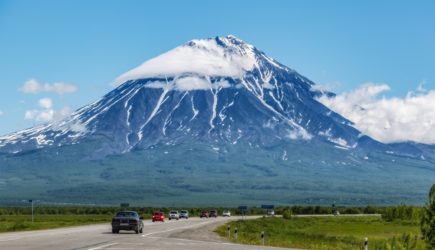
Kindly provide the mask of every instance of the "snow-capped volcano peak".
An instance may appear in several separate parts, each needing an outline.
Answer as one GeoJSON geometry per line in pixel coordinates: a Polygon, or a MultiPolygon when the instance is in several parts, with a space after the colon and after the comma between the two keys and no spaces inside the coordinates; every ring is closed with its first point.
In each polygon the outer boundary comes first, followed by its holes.
{"type": "MultiPolygon", "coordinates": [[[[265,57],[264,54],[255,49],[255,47],[231,35],[224,37],[218,37],[206,39],[198,39],[192,40],[165,53],[146,61],[139,66],[123,74],[117,78],[115,82],[119,84],[129,80],[158,77],[156,78],[175,77],[185,74],[193,74],[203,76],[216,77],[214,76],[224,77],[241,78],[247,71],[251,71],[258,66],[259,57],[265,57]]],[[[268,61],[274,62],[272,58],[267,58],[268,61]]]]}
{"type": "Polygon", "coordinates": [[[270,145],[284,141],[301,140],[321,140],[346,149],[356,147],[360,139],[359,132],[350,126],[346,120],[332,112],[314,99],[316,94],[312,87],[313,83],[293,70],[277,62],[253,46],[235,37],[231,36],[192,40],[148,61],[120,76],[117,80],[120,85],[99,100],[78,110],[69,117],[61,121],[22,131],[0,138],[0,152],[18,152],[48,146],[70,145],[87,141],[91,141],[102,145],[97,153],[102,155],[122,153],[137,149],[143,149],[160,144],[174,145],[187,141],[200,141],[233,145],[242,142],[251,145],[270,145]]]}

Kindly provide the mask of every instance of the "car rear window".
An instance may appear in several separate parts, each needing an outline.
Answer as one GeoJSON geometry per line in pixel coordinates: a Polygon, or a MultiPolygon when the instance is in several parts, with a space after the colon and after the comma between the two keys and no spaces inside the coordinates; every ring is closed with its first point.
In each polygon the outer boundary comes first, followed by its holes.
{"type": "Polygon", "coordinates": [[[116,215],[116,217],[136,217],[138,216],[137,213],[133,212],[118,212],[116,215]]]}

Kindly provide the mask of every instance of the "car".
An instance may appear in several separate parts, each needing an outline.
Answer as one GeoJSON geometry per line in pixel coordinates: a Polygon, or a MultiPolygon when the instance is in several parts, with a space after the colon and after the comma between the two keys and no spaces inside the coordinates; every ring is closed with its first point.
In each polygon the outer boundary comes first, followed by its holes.
{"type": "Polygon", "coordinates": [[[269,216],[273,216],[271,217],[275,216],[275,213],[273,209],[268,209],[267,212],[268,217],[269,216]]]}
{"type": "Polygon", "coordinates": [[[217,218],[218,217],[218,213],[217,210],[211,210],[209,213],[209,217],[212,217],[217,218]]]}
{"type": "Polygon", "coordinates": [[[174,210],[173,210],[171,212],[170,210],[169,216],[169,220],[176,219],[177,221],[180,217],[179,212],[174,210]]]}
{"type": "Polygon", "coordinates": [[[202,211],[200,214],[200,218],[208,218],[209,217],[209,213],[206,211],[202,211]]]}
{"type": "Polygon", "coordinates": [[[231,212],[228,210],[227,210],[223,212],[222,215],[224,217],[231,217],[231,212]]]}
{"type": "Polygon", "coordinates": [[[143,228],[144,226],[143,221],[143,217],[140,217],[138,213],[134,211],[122,211],[122,212],[115,213],[117,214],[112,218],[112,233],[119,233],[120,230],[135,231],[136,234],[141,233],[143,232],[143,228]]]}
{"type": "Polygon", "coordinates": [[[189,217],[189,212],[186,210],[181,210],[179,214],[179,218],[183,218],[188,219],[189,217]]]}
{"type": "Polygon", "coordinates": [[[165,218],[165,216],[163,212],[155,212],[152,217],[152,222],[154,222],[159,221],[164,222],[165,218]]]}

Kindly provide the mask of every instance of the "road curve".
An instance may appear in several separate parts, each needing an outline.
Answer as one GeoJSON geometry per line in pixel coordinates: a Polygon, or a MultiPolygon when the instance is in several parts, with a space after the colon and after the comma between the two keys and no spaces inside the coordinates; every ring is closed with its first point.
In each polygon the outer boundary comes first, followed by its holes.
{"type": "MultiPolygon", "coordinates": [[[[103,224],[75,227],[23,232],[5,233],[0,234],[0,250],[20,250],[24,249],[47,250],[71,249],[78,250],[114,250],[141,249],[164,250],[201,250],[205,249],[216,250],[227,250],[278,249],[277,248],[243,245],[226,242],[209,232],[213,228],[224,223],[230,219],[221,217],[216,219],[207,219],[191,218],[186,220],[159,222],[144,221],[144,229],[143,234],[138,235],[134,233],[121,231],[121,234],[112,234],[110,224],[103,224]]],[[[232,217],[231,220],[235,219],[239,219],[239,217],[232,217]]]]}

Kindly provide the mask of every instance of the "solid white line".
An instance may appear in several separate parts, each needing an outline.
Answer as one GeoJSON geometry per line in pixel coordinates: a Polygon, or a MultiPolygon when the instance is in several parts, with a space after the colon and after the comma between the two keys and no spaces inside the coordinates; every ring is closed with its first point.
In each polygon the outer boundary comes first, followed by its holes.
{"type": "Polygon", "coordinates": [[[119,244],[120,243],[112,243],[108,244],[102,245],[92,248],[87,249],[89,250],[96,250],[105,248],[111,246],[119,244]]]}
{"type": "Polygon", "coordinates": [[[22,239],[20,238],[8,238],[4,239],[0,239],[0,242],[12,241],[22,239]]]}

